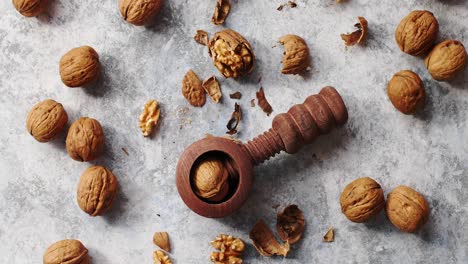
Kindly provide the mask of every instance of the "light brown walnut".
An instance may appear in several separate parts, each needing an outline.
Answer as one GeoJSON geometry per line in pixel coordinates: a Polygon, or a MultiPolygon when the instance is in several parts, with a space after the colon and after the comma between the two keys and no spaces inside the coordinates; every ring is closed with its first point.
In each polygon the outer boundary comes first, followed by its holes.
{"type": "Polygon", "coordinates": [[[132,24],[137,26],[141,26],[146,24],[150,24],[154,17],[159,13],[161,9],[163,4],[163,0],[119,0],[119,9],[122,16],[126,21],[132,24]]]}
{"type": "Polygon", "coordinates": [[[392,104],[401,112],[405,114],[410,114],[414,113],[417,109],[422,107],[425,102],[425,91],[423,83],[420,78],[417,74],[411,71],[407,70],[403,70],[395,74],[389,82],[387,86],[387,93],[392,104]]]}
{"type": "Polygon", "coordinates": [[[208,200],[213,202],[217,202],[223,200],[229,192],[229,174],[228,170],[224,164],[219,158],[215,157],[207,157],[197,163],[193,172],[192,180],[195,194],[200,197],[208,200]]]}
{"type": "Polygon", "coordinates": [[[151,135],[154,126],[157,125],[160,115],[160,108],[157,100],[149,100],[145,105],[142,113],[139,118],[139,126],[142,132],[145,137],[151,135]]]}
{"type": "Polygon", "coordinates": [[[83,46],[76,48],[72,49],[62,56],[59,67],[61,79],[62,79],[63,83],[69,87],[78,87],[82,86],[87,85],[97,80],[100,74],[100,67],[99,56],[97,52],[91,47],[87,46],[83,46]]]}
{"type": "Polygon", "coordinates": [[[48,1],[49,0],[12,0],[13,4],[17,11],[22,15],[26,17],[34,17],[39,15],[45,11],[47,7],[48,1]]]}
{"type": "Polygon", "coordinates": [[[43,259],[43,264],[86,264],[90,263],[87,249],[79,240],[69,239],[65,239],[57,242],[53,244],[48,248],[44,254],[43,259]]]}
{"type": "Polygon", "coordinates": [[[463,70],[467,62],[467,53],[462,43],[456,40],[445,40],[434,47],[425,59],[425,63],[426,67],[431,75],[435,80],[442,81],[446,81],[454,78],[457,74],[463,70]]]}
{"type": "Polygon", "coordinates": [[[309,60],[310,55],[308,47],[304,39],[296,35],[286,35],[281,37],[279,41],[280,44],[284,45],[285,51],[282,60],[283,67],[281,71],[284,74],[298,74],[304,72],[308,68],[310,63],[309,60]]]}
{"type": "Polygon", "coordinates": [[[69,129],[66,140],[66,147],[69,154],[72,159],[79,161],[90,161],[96,159],[102,152],[104,145],[104,135],[103,130],[100,124],[97,120],[91,118],[85,117],[81,117],[72,124],[69,129]]]}
{"type": "Polygon", "coordinates": [[[28,131],[37,141],[42,142],[48,142],[64,129],[68,121],[68,116],[65,110],[61,104],[51,99],[46,100],[42,101],[35,105],[28,114],[27,118],[26,125],[28,131]]]}
{"type": "Polygon", "coordinates": [[[204,88],[203,88],[201,80],[198,77],[193,70],[189,70],[184,77],[182,83],[182,93],[183,95],[188,101],[191,105],[196,107],[200,107],[204,105],[206,101],[206,96],[204,88]]]}

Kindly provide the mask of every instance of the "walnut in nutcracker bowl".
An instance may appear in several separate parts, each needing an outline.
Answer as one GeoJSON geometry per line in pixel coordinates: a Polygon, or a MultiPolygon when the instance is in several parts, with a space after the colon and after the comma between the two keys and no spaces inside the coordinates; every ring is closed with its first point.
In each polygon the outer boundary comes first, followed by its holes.
{"type": "Polygon", "coordinates": [[[28,114],[27,118],[26,125],[28,131],[37,141],[42,142],[48,142],[64,129],[68,121],[68,116],[65,110],[61,104],[51,99],[47,99],[40,102],[34,106],[28,114]]]}
{"type": "Polygon", "coordinates": [[[431,12],[427,11],[416,10],[412,12],[403,19],[398,26],[395,33],[395,39],[400,49],[404,52],[411,55],[419,55],[429,50],[433,45],[437,37],[439,26],[438,21],[431,12]]]}
{"type": "Polygon", "coordinates": [[[401,112],[405,114],[410,114],[414,113],[417,109],[423,106],[425,102],[425,91],[423,83],[419,76],[415,73],[409,70],[403,70],[395,74],[389,82],[387,86],[387,93],[393,105],[401,112]]]}
{"type": "Polygon", "coordinates": [[[118,182],[117,179],[110,170],[102,166],[92,166],[84,171],[80,178],[77,190],[77,201],[80,208],[85,212],[91,216],[96,216],[103,215],[111,206],[116,195],[118,182]]]}
{"type": "Polygon", "coordinates": [[[47,1],[49,0],[12,0],[13,4],[17,11],[22,15],[26,17],[34,17],[39,15],[44,12],[47,6],[47,1]]]}
{"type": "Polygon", "coordinates": [[[121,14],[125,21],[137,26],[141,26],[150,23],[153,18],[159,13],[161,9],[163,4],[163,0],[119,0],[119,9],[121,14]]]}
{"type": "Polygon", "coordinates": [[[226,29],[215,34],[209,42],[209,52],[217,69],[227,78],[236,78],[240,76],[246,75],[252,72],[254,65],[255,56],[254,55],[253,50],[249,42],[242,36],[238,33],[230,29],[226,29]]]}
{"type": "Polygon", "coordinates": [[[224,199],[227,195],[229,191],[229,173],[224,162],[216,157],[207,157],[202,160],[198,162],[194,169],[192,179],[192,184],[195,194],[199,197],[205,199],[212,202],[218,202],[224,199]]]}
{"type": "Polygon", "coordinates": [[[364,222],[370,219],[379,213],[385,205],[384,193],[380,185],[374,180],[368,177],[360,178],[353,181],[346,186],[341,194],[340,199],[341,207],[342,211],[349,220],[358,223],[364,222]]]}
{"type": "Polygon", "coordinates": [[[99,55],[92,47],[88,46],[83,46],[74,48],[69,51],[60,59],[60,63],[59,68],[61,78],[64,84],[70,87],[78,87],[90,84],[97,80],[99,76],[100,72],[100,68],[99,55]]]}
{"type": "Polygon", "coordinates": [[[97,120],[91,118],[85,117],[81,117],[72,124],[69,129],[66,140],[66,145],[67,151],[72,159],[79,161],[90,161],[96,159],[102,152],[104,145],[104,135],[103,130],[100,124],[97,120]]]}
{"type": "Polygon", "coordinates": [[[445,40],[434,47],[425,59],[425,64],[427,69],[431,75],[435,80],[442,81],[446,81],[451,79],[455,77],[455,75],[463,70],[466,64],[467,60],[467,53],[465,48],[462,43],[456,40],[445,40]]]}
{"type": "Polygon", "coordinates": [[[430,211],[428,202],[427,201],[422,194],[409,187],[401,185],[392,190],[387,196],[386,212],[387,216],[391,223],[404,232],[415,232],[425,224],[428,220],[430,211]]]}
{"type": "Polygon", "coordinates": [[[89,262],[88,250],[79,240],[71,239],[65,239],[57,242],[53,244],[48,248],[44,254],[43,259],[43,263],[46,264],[88,264],[89,262]]]}

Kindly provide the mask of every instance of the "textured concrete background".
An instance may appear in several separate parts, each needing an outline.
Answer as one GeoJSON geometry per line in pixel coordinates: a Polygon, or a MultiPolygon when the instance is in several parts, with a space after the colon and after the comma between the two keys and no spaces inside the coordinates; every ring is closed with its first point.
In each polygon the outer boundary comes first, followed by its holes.
{"type": "Polygon", "coordinates": [[[394,41],[394,30],[401,19],[413,9],[426,9],[434,12],[440,23],[440,39],[456,38],[468,46],[468,2],[460,0],[392,1],[351,0],[343,5],[331,0],[299,1],[296,9],[275,10],[284,1],[233,1],[232,11],[225,26],[237,30],[251,42],[257,57],[257,66],[252,76],[238,80],[221,80],[225,100],[217,106],[209,100],[203,108],[191,108],[181,94],[181,79],[190,67],[202,78],[215,74],[221,76],[211,63],[205,48],[191,39],[197,29],[205,29],[211,34],[223,28],[209,23],[215,1],[168,1],[153,27],[135,27],[124,22],[118,12],[117,1],[53,0],[49,13],[38,18],[23,18],[7,0],[0,2],[0,157],[0,263],[41,263],[42,254],[51,243],[63,238],[78,238],[89,248],[93,263],[152,263],[152,232],[163,229],[170,233],[174,263],[207,263],[211,248],[208,242],[220,233],[233,234],[248,242],[245,263],[468,263],[468,89],[468,69],[451,83],[435,82],[425,70],[423,59],[402,54],[394,41]],[[277,115],[327,85],[334,85],[344,97],[351,117],[344,128],[337,130],[293,156],[282,154],[256,169],[256,179],[252,194],[243,208],[233,216],[222,219],[205,219],[191,212],[178,197],[175,184],[175,169],[178,158],[186,146],[209,133],[222,136],[235,102],[226,96],[239,89],[244,95],[241,102],[245,114],[241,124],[239,138],[246,141],[269,128],[273,115],[269,118],[258,108],[250,108],[250,101],[261,84],[277,115]],[[106,216],[91,218],[80,210],[75,201],[78,178],[90,164],[73,161],[66,153],[63,134],[54,142],[43,144],[36,142],[25,130],[25,118],[32,105],[48,97],[63,103],[72,122],[82,115],[98,119],[104,127],[106,138],[105,154],[93,163],[108,166],[121,181],[117,202],[106,216]],[[339,194],[346,184],[359,176],[369,176],[381,183],[386,193],[401,183],[410,186],[426,195],[432,209],[429,222],[418,234],[407,234],[397,231],[382,213],[368,224],[351,224],[340,211],[339,194]],[[289,258],[264,258],[254,250],[247,233],[258,218],[263,218],[274,228],[276,211],[271,206],[297,203],[305,212],[307,227],[302,241],[293,246],[289,258]],[[102,77],[95,87],[70,89],[63,85],[58,74],[58,61],[67,50],[80,45],[91,45],[98,51],[103,67],[102,77]],[[386,83],[393,74],[401,69],[410,69],[418,73],[424,82],[428,96],[426,108],[415,116],[405,116],[394,110],[385,93],[386,83]],[[280,75],[282,46],[273,47],[280,36],[292,32],[305,38],[312,53],[312,71],[305,77],[280,75]],[[153,138],[143,138],[136,123],[144,102],[154,97],[162,103],[162,124],[153,138]],[[350,31],[359,14],[369,21],[370,34],[366,46],[346,48],[338,34],[350,31]],[[325,244],[320,241],[330,225],[336,227],[336,243],[325,244]],[[128,149],[129,157],[124,154],[122,147],[128,149]]]}

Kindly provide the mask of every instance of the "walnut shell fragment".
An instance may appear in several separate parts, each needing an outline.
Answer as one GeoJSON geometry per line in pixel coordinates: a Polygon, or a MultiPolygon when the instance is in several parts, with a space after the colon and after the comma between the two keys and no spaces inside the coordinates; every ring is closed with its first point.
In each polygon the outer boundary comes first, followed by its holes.
{"type": "Polygon", "coordinates": [[[219,103],[222,97],[222,94],[220,86],[218,81],[216,77],[214,75],[203,81],[202,86],[206,92],[212,99],[215,103],[219,103]]]}
{"type": "Polygon", "coordinates": [[[188,101],[191,105],[196,107],[200,107],[204,105],[206,101],[206,97],[204,88],[203,88],[201,80],[198,77],[193,70],[189,70],[186,74],[183,79],[182,86],[182,93],[183,95],[188,101]]]}
{"type": "Polygon", "coordinates": [[[345,41],[345,45],[348,46],[354,46],[355,44],[359,44],[363,42],[365,39],[367,34],[368,28],[368,24],[367,20],[363,17],[358,17],[359,24],[358,22],[354,25],[358,30],[348,34],[341,34],[341,38],[345,41]]]}
{"type": "Polygon", "coordinates": [[[139,118],[139,126],[142,132],[145,137],[151,135],[153,128],[158,122],[160,115],[160,108],[157,100],[149,100],[145,105],[142,113],[139,118]]]}
{"type": "Polygon", "coordinates": [[[230,29],[226,29],[215,34],[209,42],[209,50],[215,66],[226,78],[236,78],[251,73],[253,69],[255,57],[250,43],[238,33],[230,29]]]}
{"type": "Polygon", "coordinates": [[[66,139],[66,145],[67,151],[72,159],[79,161],[90,161],[95,159],[101,154],[104,147],[104,133],[102,128],[100,124],[97,120],[91,118],[85,117],[81,117],[72,124],[69,129],[66,139]]]}
{"type": "Polygon", "coordinates": [[[34,17],[39,15],[44,12],[47,6],[47,1],[49,0],[12,0],[13,4],[17,11],[22,15],[26,17],[34,17]]]}
{"type": "Polygon", "coordinates": [[[100,68],[99,55],[92,47],[88,46],[83,46],[76,48],[72,49],[62,56],[60,60],[59,67],[60,75],[63,82],[66,86],[73,88],[87,85],[97,80],[100,74],[100,68]]]}
{"type": "Polygon", "coordinates": [[[335,228],[331,227],[330,228],[324,236],[323,238],[323,242],[334,242],[334,229],[335,228]]]}
{"type": "Polygon", "coordinates": [[[208,157],[196,163],[193,173],[192,179],[193,183],[192,184],[195,194],[200,197],[208,200],[214,202],[219,202],[225,198],[229,191],[229,174],[228,170],[223,161],[216,157],[208,157]]]}
{"type": "Polygon", "coordinates": [[[35,104],[31,110],[28,114],[26,123],[26,127],[28,131],[37,141],[42,142],[47,142],[51,140],[59,133],[64,129],[68,121],[68,116],[65,110],[61,104],[51,99],[48,99],[35,104]]]}
{"type": "Polygon", "coordinates": [[[231,116],[231,118],[228,122],[227,127],[228,131],[226,133],[230,135],[236,134],[238,132],[237,129],[239,123],[242,118],[242,111],[239,104],[235,103],[235,107],[234,111],[231,116]]]}
{"type": "Polygon", "coordinates": [[[141,26],[147,24],[149,24],[158,13],[161,9],[163,4],[163,0],[119,0],[119,10],[124,20],[132,24],[137,26],[141,26]]]}
{"type": "Polygon", "coordinates": [[[442,81],[446,81],[451,79],[455,77],[458,73],[462,71],[466,64],[468,56],[464,46],[460,41],[454,40],[445,40],[434,47],[430,52],[425,59],[425,64],[427,69],[431,75],[435,80],[442,81]]]}
{"type": "Polygon", "coordinates": [[[288,242],[289,244],[293,244],[299,241],[301,237],[305,227],[305,219],[302,211],[298,207],[297,205],[290,205],[281,212],[277,214],[277,228],[278,234],[282,240],[288,242]]]}
{"type": "Polygon", "coordinates": [[[155,232],[153,236],[153,243],[162,249],[167,252],[170,252],[171,250],[170,242],[169,240],[169,236],[167,232],[155,232]]]}
{"type": "Polygon", "coordinates": [[[285,51],[282,60],[283,67],[281,71],[284,74],[298,74],[305,71],[310,65],[309,60],[310,55],[308,47],[304,39],[296,35],[285,35],[278,40],[280,44],[284,45],[285,51]]]}
{"type": "Polygon", "coordinates": [[[162,251],[161,250],[157,250],[153,252],[153,258],[154,264],[172,264],[172,262],[168,256],[162,251]]]}
{"type": "Polygon", "coordinates": [[[256,96],[258,101],[258,104],[260,107],[267,115],[268,117],[273,111],[273,110],[271,106],[267,100],[264,92],[263,88],[262,86],[258,92],[256,92],[256,96]]]}
{"type": "Polygon", "coordinates": [[[216,25],[220,25],[224,23],[226,21],[225,20],[229,14],[230,10],[230,1],[228,0],[217,0],[217,1],[213,15],[211,21],[216,25]]]}
{"type": "Polygon", "coordinates": [[[194,40],[198,43],[202,45],[207,46],[209,41],[208,37],[208,33],[205,31],[201,30],[197,30],[197,32],[195,36],[194,35],[194,40]]]}
{"type": "Polygon", "coordinates": [[[48,248],[44,254],[43,259],[43,263],[46,264],[89,264],[89,259],[88,250],[79,240],[71,239],[67,239],[65,240],[61,240],[53,244],[48,248]]]}
{"type": "Polygon", "coordinates": [[[276,255],[287,256],[290,249],[290,246],[288,242],[284,244],[280,244],[276,239],[271,229],[267,226],[263,220],[259,220],[254,226],[250,232],[249,236],[252,241],[254,246],[261,255],[266,256],[271,256],[276,255]]]}
{"type": "Polygon", "coordinates": [[[240,100],[242,97],[242,93],[238,91],[236,92],[235,92],[229,95],[231,99],[233,99],[240,100]]]}
{"type": "Polygon", "coordinates": [[[242,240],[229,235],[221,234],[214,239],[216,240],[211,241],[211,245],[216,249],[221,252],[212,252],[210,256],[211,261],[217,264],[242,264],[243,262],[241,257],[245,249],[245,245],[242,240]]]}

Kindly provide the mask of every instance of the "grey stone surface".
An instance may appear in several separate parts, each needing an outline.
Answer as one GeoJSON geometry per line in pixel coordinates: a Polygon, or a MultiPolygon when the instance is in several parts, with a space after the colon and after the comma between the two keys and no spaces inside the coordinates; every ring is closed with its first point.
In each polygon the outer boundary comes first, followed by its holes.
{"type": "Polygon", "coordinates": [[[35,18],[24,18],[17,13],[10,1],[0,1],[0,120],[0,263],[40,263],[45,249],[58,239],[78,238],[89,248],[93,263],[152,263],[152,232],[164,230],[170,233],[174,263],[207,263],[211,248],[208,242],[221,232],[240,237],[249,244],[245,259],[245,263],[468,263],[468,89],[468,69],[451,82],[437,82],[431,79],[421,57],[412,57],[400,52],[394,40],[394,30],[401,19],[413,9],[426,9],[434,12],[440,23],[440,39],[455,38],[468,45],[468,2],[461,0],[391,1],[350,0],[344,4],[336,4],[334,0],[298,1],[295,9],[275,10],[284,1],[233,1],[233,8],[225,26],[237,30],[251,42],[257,56],[256,69],[250,77],[237,80],[224,80],[212,65],[205,48],[191,39],[197,29],[205,29],[211,34],[223,28],[209,23],[215,1],[168,1],[153,27],[136,27],[125,23],[118,12],[117,1],[53,0],[48,14],[35,18]],[[258,108],[250,108],[250,101],[261,84],[277,115],[327,85],[335,86],[344,97],[350,113],[349,123],[293,156],[282,154],[257,168],[253,192],[243,208],[232,216],[221,219],[202,218],[189,210],[179,198],[175,184],[175,169],[178,158],[186,146],[208,133],[222,135],[235,102],[226,95],[235,91],[243,92],[241,103],[245,114],[241,124],[239,138],[246,141],[269,128],[272,121],[258,108]],[[25,118],[32,105],[45,98],[53,98],[64,105],[72,122],[82,115],[98,119],[104,127],[106,138],[105,154],[92,164],[105,165],[113,171],[120,181],[119,197],[110,212],[102,217],[91,218],[79,209],[75,200],[78,177],[91,164],[75,162],[66,154],[63,134],[51,143],[37,143],[25,130],[25,118]],[[340,211],[339,194],[346,184],[359,176],[370,176],[382,184],[386,194],[400,183],[410,186],[426,195],[431,207],[430,221],[417,234],[405,234],[393,228],[383,213],[367,224],[350,223],[340,211]],[[307,227],[302,241],[293,246],[289,258],[264,258],[254,250],[247,233],[258,218],[263,218],[274,228],[276,211],[271,206],[297,203],[305,212],[307,227]],[[63,85],[58,75],[58,60],[67,50],[80,45],[91,45],[99,52],[103,67],[102,78],[94,87],[70,89],[63,85]],[[386,96],[386,83],[393,74],[401,69],[410,69],[421,75],[429,97],[425,109],[414,116],[405,116],[396,111],[386,96]],[[217,106],[209,100],[203,108],[191,108],[181,94],[181,79],[190,67],[203,79],[215,73],[221,80],[225,100],[217,106]],[[282,47],[275,44],[279,37],[288,33],[300,35],[308,42],[312,56],[312,69],[305,77],[280,75],[282,47]],[[156,97],[162,104],[162,124],[153,138],[143,138],[136,121],[145,102],[156,97]],[[352,30],[358,14],[369,20],[370,35],[366,45],[346,49],[338,34],[352,30]],[[320,241],[330,225],[336,227],[336,243],[325,244],[320,241]],[[129,157],[124,154],[122,147],[128,149],[129,157]]]}

